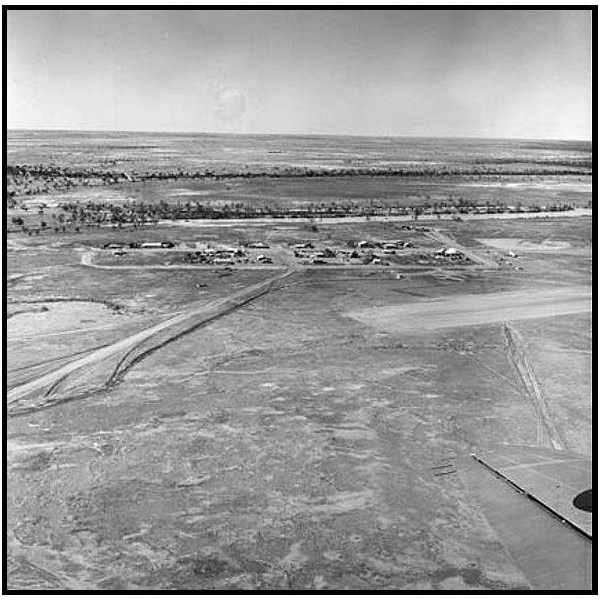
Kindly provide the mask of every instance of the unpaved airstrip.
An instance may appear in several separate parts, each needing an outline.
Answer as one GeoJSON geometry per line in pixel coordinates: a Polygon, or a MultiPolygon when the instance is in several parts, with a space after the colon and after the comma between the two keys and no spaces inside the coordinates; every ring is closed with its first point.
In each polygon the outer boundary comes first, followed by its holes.
{"type": "Polygon", "coordinates": [[[591,288],[573,286],[572,287],[526,290],[485,294],[461,294],[406,304],[368,308],[348,313],[349,316],[383,331],[418,334],[423,332],[446,328],[461,328],[507,321],[546,318],[555,316],[590,312],[591,308],[591,288]]]}

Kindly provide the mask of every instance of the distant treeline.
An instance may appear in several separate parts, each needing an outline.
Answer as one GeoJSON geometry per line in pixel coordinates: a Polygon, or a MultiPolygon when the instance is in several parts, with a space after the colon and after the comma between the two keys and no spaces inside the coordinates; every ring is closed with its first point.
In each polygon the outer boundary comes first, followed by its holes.
{"type": "Polygon", "coordinates": [[[267,168],[213,169],[190,170],[179,168],[141,172],[133,170],[129,172],[114,170],[104,170],[43,165],[7,165],[6,170],[6,188],[9,198],[28,195],[45,194],[78,186],[103,186],[129,182],[141,182],[157,180],[198,179],[215,180],[230,179],[334,177],[420,177],[427,178],[450,177],[525,176],[553,176],[568,175],[583,176],[592,174],[592,162],[587,160],[531,160],[520,162],[507,158],[490,158],[468,164],[417,164],[380,167],[346,167],[324,168],[297,166],[272,166],[267,168]]]}

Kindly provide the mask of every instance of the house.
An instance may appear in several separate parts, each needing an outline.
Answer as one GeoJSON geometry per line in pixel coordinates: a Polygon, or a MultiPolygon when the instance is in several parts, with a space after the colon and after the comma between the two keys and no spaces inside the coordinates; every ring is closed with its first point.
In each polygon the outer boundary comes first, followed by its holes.
{"type": "Polygon", "coordinates": [[[310,242],[307,242],[303,243],[298,243],[293,246],[296,249],[308,249],[313,248],[313,244],[310,242]]]}
{"type": "Polygon", "coordinates": [[[162,249],[163,247],[162,242],[143,242],[145,243],[141,243],[140,247],[143,249],[162,249]]]}
{"type": "Polygon", "coordinates": [[[104,244],[103,248],[106,249],[120,249],[124,248],[124,244],[120,243],[116,243],[112,242],[113,243],[108,243],[104,244]]]}
{"type": "Polygon", "coordinates": [[[237,254],[237,249],[233,248],[220,248],[222,249],[217,249],[214,253],[215,258],[216,257],[223,258],[231,258],[237,254]]]}
{"type": "Polygon", "coordinates": [[[257,258],[258,261],[262,263],[272,263],[272,259],[270,257],[260,254],[257,258]]]}
{"type": "Polygon", "coordinates": [[[364,241],[360,241],[357,245],[357,247],[362,249],[367,248],[373,248],[375,247],[374,244],[368,241],[362,240],[364,241]]]}
{"type": "Polygon", "coordinates": [[[446,248],[442,248],[436,251],[436,256],[455,257],[457,257],[461,255],[461,254],[457,249],[452,247],[446,248]]]}
{"type": "Polygon", "coordinates": [[[269,247],[270,246],[263,242],[251,242],[253,243],[249,243],[248,246],[249,248],[262,249],[268,249],[269,247]]]}
{"type": "Polygon", "coordinates": [[[315,254],[316,257],[321,258],[335,258],[337,254],[337,252],[329,248],[325,248],[325,249],[317,251],[315,254]]]}

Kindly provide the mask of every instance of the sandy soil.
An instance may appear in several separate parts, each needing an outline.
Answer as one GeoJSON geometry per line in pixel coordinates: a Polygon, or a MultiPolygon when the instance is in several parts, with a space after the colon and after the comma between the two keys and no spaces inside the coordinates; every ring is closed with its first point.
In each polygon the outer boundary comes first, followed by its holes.
{"type": "Polygon", "coordinates": [[[17,314],[7,321],[6,327],[7,337],[9,341],[16,338],[57,333],[78,330],[85,330],[100,327],[118,326],[128,320],[128,315],[119,314],[102,304],[93,302],[75,302],[57,302],[41,303],[49,310],[41,312],[24,312],[17,314]]]}

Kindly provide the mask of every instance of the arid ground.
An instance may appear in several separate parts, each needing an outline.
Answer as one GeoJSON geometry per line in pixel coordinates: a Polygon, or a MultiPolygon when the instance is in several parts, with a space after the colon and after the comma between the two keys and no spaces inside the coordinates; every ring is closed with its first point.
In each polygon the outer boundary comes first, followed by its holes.
{"type": "MultiPolygon", "coordinates": [[[[8,588],[23,590],[528,590],[537,585],[510,548],[456,464],[471,453],[496,445],[522,446],[591,456],[591,308],[592,220],[588,214],[454,220],[343,221],[169,222],[137,228],[101,227],[33,235],[16,230],[7,235],[7,480],[8,588]],[[246,247],[244,260],[229,264],[190,262],[210,246],[246,247]],[[171,241],[174,248],[129,248],[119,253],[105,246],[171,241]],[[308,242],[326,256],[321,262],[307,259],[297,247],[308,242]],[[378,248],[391,241],[404,243],[385,255],[378,248]]],[[[45,202],[47,220],[60,202],[101,202],[103,192],[125,202],[132,194],[150,203],[174,185],[157,182],[71,190],[23,197],[7,216],[23,214],[23,205],[45,202]]],[[[526,193],[501,181],[487,182],[514,203],[534,195],[573,195],[581,208],[592,198],[588,180],[527,182],[526,193]]],[[[285,184],[285,198],[323,194],[323,180],[267,183],[263,187],[285,184]]],[[[177,182],[177,190],[193,189],[206,200],[232,192],[225,182],[177,182]]],[[[398,178],[373,179],[374,187],[409,191],[398,178]]],[[[236,182],[236,194],[262,194],[258,181],[236,182]]],[[[436,189],[443,195],[468,184],[448,181],[436,189]]],[[[431,193],[436,183],[421,181],[422,193],[431,193]]],[[[369,197],[365,179],[359,195],[369,197]]],[[[335,179],[326,182],[331,195],[335,179]]]]}

